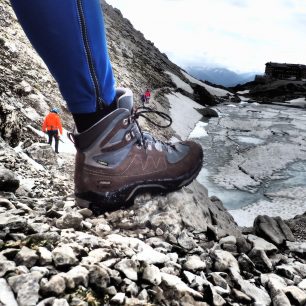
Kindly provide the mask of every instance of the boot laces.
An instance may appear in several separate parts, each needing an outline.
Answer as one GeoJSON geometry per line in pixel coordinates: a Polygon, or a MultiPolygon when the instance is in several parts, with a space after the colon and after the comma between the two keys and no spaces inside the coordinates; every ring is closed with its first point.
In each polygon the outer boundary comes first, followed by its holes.
{"type": "Polygon", "coordinates": [[[172,118],[167,114],[163,112],[155,110],[151,108],[147,107],[139,107],[134,111],[132,112],[131,119],[135,123],[137,127],[138,133],[134,133],[137,135],[138,145],[142,146],[146,149],[153,144],[157,150],[161,151],[165,149],[169,152],[176,148],[174,145],[168,142],[164,142],[160,140],[155,139],[152,135],[146,132],[143,132],[141,128],[137,119],[141,116],[154,125],[161,128],[166,128],[172,125],[172,118]],[[167,120],[169,122],[165,125],[157,123],[147,116],[149,114],[156,114],[163,119],[167,120]]]}

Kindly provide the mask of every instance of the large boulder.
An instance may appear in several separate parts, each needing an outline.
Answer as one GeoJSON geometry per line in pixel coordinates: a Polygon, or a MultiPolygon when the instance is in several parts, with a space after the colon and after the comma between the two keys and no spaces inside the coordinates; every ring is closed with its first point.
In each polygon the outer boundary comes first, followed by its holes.
{"type": "Polygon", "coordinates": [[[14,173],[10,170],[0,167],[0,191],[11,192],[15,192],[19,187],[20,182],[19,180],[14,173]]]}
{"type": "Polygon", "coordinates": [[[20,119],[20,113],[13,107],[9,105],[7,101],[0,100],[0,134],[3,139],[7,141],[10,146],[15,147],[19,144],[21,136],[22,123],[20,119]]]}
{"type": "MultiPolygon", "coordinates": [[[[159,228],[166,232],[170,233],[175,236],[180,238],[181,243],[185,245],[192,244],[191,237],[186,237],[183,240],[184,229],[195,230],[199,232],[207,232],[214,230],[219,238],[230,235],[238,237],[241,236],[241,231],[231,215],[224,207],[221,201],[217,197],[208,198],[207,189],[196,181],[191,184],[178,191],[170,193],[166,195],[158,196],[143,195],[139,196],[135,199],[135,203],[131,208],[132,212],[136,212],[135,215],[126,220],[124,226],[135,229],[140,227],[144,224],[150,224],[154,228],[159,228]]],[[[108,216],[115,227],[119,227],[123,226],[122,219],[119,212],[114,212],[108,216]]]]}
{"type": "Polygon", "coordinates": [[[264,238],[269,241],[276,245],[280,245],[284,244],[285,241],[294,241],[295,239],[290,228],[288,226],[280,217],[277,217],[273,218],[265,215],[261,216],[262,215],[255,217],[254,224],[254,230],[257,235],[264,238]]]}
{"type": "Polygon", "coordinates": [[[52,165],[56,164],[56,157],[54,152],[49,144],[39,143],[34,143],[24,151],[34,160],[38,163],[44,165],[52,165]]]}

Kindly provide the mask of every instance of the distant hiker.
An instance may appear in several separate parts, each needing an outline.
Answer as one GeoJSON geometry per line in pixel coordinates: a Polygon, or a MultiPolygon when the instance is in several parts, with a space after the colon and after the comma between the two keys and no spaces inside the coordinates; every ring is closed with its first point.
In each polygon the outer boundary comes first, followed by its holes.
{"type": "Polygon", "coordinates": [[[43,132],[47,133],[49,138],[48,142],[51,146],[52,144],[53,137],[55,141],[55,153],[60,153],[58,152],[59,138],[59,133],[61,136],[63,132],[62,127],[61,121],[59,115],[59,109],[57,108],[53,108],[50,112],[45,118],[42,127],[43,132]]]}
{"type": "Polygon", "coordinates": [[[145,99],[145,102],[148,103],[150,99],[151,95],[150,91],[151,90],[147,89],[144,95],[145,99]]]}
{"type": "Polygon", "coordinates": [[[141,97],[142,106],[143,108],[146,101],[146,99],[145,94],[142,94],[141,97]]]}

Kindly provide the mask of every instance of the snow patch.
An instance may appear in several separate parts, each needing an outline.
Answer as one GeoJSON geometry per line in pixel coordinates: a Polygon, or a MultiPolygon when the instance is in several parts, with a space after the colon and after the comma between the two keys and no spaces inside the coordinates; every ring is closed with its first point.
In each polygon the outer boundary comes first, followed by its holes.
{"type": "Polygon", "coordinates": [[[249,90],[246,90],[242,91],[237,91],[237,94],[243,95],[246,94],[247,94],[251,91],[249,90]]]}
{"type": "Polygon", "coordinates": [[[180,88],[191,94],[194,92],[191,86],[185,82],[176,75],[168,71],[165,71],[165,73],[169,75],[173,83],[175,83],[176,87],[179,88],[180,88]]]}
{"type": "Polygon", "coordinates": [[[195,109],[200,109],[205,108],[191,99],[185,96],[180,93],[171,93],[165,96],[169,100],[170,106],[170,116],[175,119],[172,124],[173,129],[182,139],[186,139],[192,131],[197,123],[203,116],[195,109]]]}
{"type": "Polygon", "coordinates": [[[201,121],[199,121],[196,125],[193,131],[190,133],[189,138],[201,138],[207,136],[209,135],[205,129],[205,127],[209,124],[201,121]]]}

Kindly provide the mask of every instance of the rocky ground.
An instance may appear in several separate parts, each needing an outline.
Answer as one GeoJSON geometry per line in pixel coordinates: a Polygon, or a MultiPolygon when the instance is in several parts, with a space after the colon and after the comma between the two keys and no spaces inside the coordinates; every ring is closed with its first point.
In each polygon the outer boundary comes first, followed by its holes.
{"type": "Polygon", "coordinates": [[[284,80],[265,78],[259,80],[255,80],[251,82],[233,87],[230,89],[234,92],[243,91],[248,90],[247,97],[253,100],[258,102],[268,104],[275,103],[284,103],[288,101],[303,98],[303,100],[306,96],[306,80],[284,80]]]}
{"type": "Polygon", "coordinates": [[[260,216],[254,221],[254,227],[241,231],[216,197],[208,198],[206,189],[196,182],[180,191],[166,195],[140,195],[131,207],[95,217],[90,210],[77,208],[71,192],[71,177],[67,171],[71,163],[69,155],[56,157],[49,146],[43,145],[30,149],[28,155],[32,163],[19,152],[9,149],[1,139],[1,160],[6,167],[0,169],[0,303],[5,306],[60,305],[261,305],[306,305],[306,243],[297,241],[287,224],[279,218],[260,216]],[[21,173],[25,176],[20,181],[21,173]]]}
{"type": "MultiPolygon", "coordinates": [[[[73,173],[74,155],[67,153],[54,154],[50,146],[46,145],[38,132],[44,115],[52,105],[61,108],[63,123],[68,131],[72,126],[71,118],[53,80],[45,66],[29,44],[17,22],[7,0],[0,0],[1,47],[0,82],[0,306],[65,305],[171,305],[194,306],[217,305],[272,305],[304,305],[306,301],[306,283],[305,243],[301,239],[297,241],[289,227],[280,218],[258,217],[253,228],[240,229],[217,197],[208,197],[206,188],[196,182],[178,192],[157,196],[145,195],[139,196],[131,207],[97,216],[87,209],[77,208],[73,195],[73,173]]],[[[145,40],[118,11],[105,4],[106,20],[112,61],[119,86],[130,86],[137,97],[143,87],[153,87],[152,105],[168,113],[171,102],[169,95],[185,102],[191,99],[203,105],[218,101],[220,91],[190,79],[151,43],[145,40]]],[[[164,133],[159,130],[153,131],[166,139],[179,132],[174,130],[164,133]]]]}

